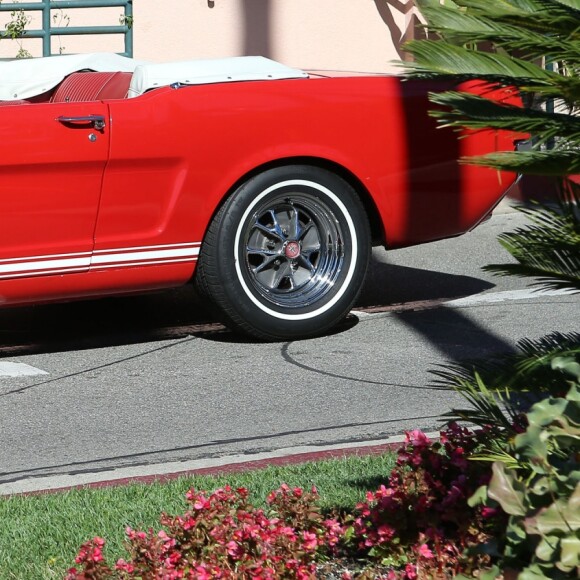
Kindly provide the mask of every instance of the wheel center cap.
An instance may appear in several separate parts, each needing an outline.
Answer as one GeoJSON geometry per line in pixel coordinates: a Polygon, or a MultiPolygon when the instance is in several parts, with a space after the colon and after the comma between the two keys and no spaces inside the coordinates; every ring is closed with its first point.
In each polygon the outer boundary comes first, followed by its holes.
{"type": "Polygon", "coordinates": [[[285,245],[284,252],[286,258],[290,259],[294,259],[300,256],[301,250],[299,243],[295,241],[290,241],[285,245]]]}

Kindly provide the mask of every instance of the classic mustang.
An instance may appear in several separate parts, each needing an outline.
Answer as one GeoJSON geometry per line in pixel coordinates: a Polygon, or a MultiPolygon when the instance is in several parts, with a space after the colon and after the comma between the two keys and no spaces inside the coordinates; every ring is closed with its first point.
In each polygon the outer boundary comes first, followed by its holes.
{"type": "Polygon", "coordinates": [[[151,64],[106,54],[53,57],[0,63],[0,128],[2,136],[0,191],[0,302],[11,305],[119,294],[173,287],[195,281],[202,292],[217,304],[230,327],[265,340],[290,339],[323,333],[347,315],[361,288],[373,243],[392,248],[458,235],[473,228],[488,215],[515,178],[488,169],[458,164],[459,156],[513,148],[513,135],[486,131],[475,132],[460,140],[452,130],[438,129],[428,114],[427,90],[435,87],[386,75],[295,70],[259,56],[151,64]]]}

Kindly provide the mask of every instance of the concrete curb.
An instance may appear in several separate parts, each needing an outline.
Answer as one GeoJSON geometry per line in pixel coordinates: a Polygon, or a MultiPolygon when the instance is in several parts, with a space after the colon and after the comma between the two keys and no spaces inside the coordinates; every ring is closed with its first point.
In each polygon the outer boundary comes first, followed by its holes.
{"type": "MultiPolygon", "coordinates": [[[[184,477],[199,475],[218,475],[261,469],[271,466],[282,466],[352,456],[378,455],[397,448],[405,439],[404,434],[384,439],[322,446],[300,446],[249,455],[244,454],[197,460],[118,468],[94,473],[62,474],[28,478],[0,484],[0,496],[38,494],[59,492],[81,488],[97,488],[142,483],[162,482],[184,477]]],[[[430,439],[438,439],[439,432],[425,433],[430,439]]]]}

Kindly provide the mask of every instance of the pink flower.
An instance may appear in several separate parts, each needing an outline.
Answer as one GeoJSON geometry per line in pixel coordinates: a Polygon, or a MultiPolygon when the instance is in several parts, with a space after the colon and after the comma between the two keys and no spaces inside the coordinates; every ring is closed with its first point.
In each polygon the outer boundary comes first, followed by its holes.
{"type": "Polygon", "coordinates": [[[392,488],[387,488],[383,483],[375,493],[375,496],[377,499],[392,496],[394,492],[392,488]]]}
{"type": "Polygon", "coordinates": [[[415,447],[425,447],[431,445],[431,440],[420,430],[414,430],[406,433],[406,438],[407,442],[411,443],[415,447]]]}
{"type": "Polygon", "coordinates": [[[210,507],[210,502],[203,496],[199,496],[194,503],[193,506],[196,510],[202,510],[206,508],[210,507]]]}
{"type": "Polygon", "coordinates": [[[296,570],[296,576],[297,580],[309,580],[313,577],[312,574],[312,570],[311,570],[305,566],[302,566],[296,570]]]}
{"type": "Polygon", "coordinates": [[[305,550],[314,551],[317,547],[318,543],[316,534],[309,532],[305,531],[301,534],[304,541],[303,546],[305,550]]]}
{"type": "Polygon", "coordinates": [[[241,546],[239,544],[232,540],[226,544],[228,554],[233,557],[235,558],[239,558],[241,549],[240,551],[241,546]]]}
{"type": "Polygon", "coordinates": [[[389,540],[393,537],[395,533],[395,529],[391,526],[387,524],[382,524],[377,528],[377,532],[381,541],[384,541],[389,540]]]}
{"type": "Polygon", "coordinates": [[[415,565],[411,564],[407,564],[405,568],[405,577],[409,580],[413,580],[418,577],[417,576],[417,568],[415,565]]]}
{"type": "Polygon", "coordinates": [[[481,510],[481,514],[483,518],[490,518],[496,516],[501,511],[497,508],[495,508],[484,506],[481,510]]]}
{"type": "Polygon", "coordinates": [[[128,563],[123,559],[119,559],[116,564],[115,568],[120,571],[124,571],[130,574],[134,572],[134,567],[132,564],[128,563]]]}
{"type": "Polygon", "coordinates": [[[429,548],[427,544],[422,544],[419,548],[418,552],[420,553],[418,554],[424,558],[430,559],[434,557],[433,553],[432,552],[429,548]]]}
{"type": "Polygon", "coordinates": [[[193,517],[189,516],[181,523],[182,528],[186,531],[195,527],[196,525],[196,521],[193,517]]]}
{"type": "Polygon", "coordinates": [[[196,576],[195,575],[196,580],[211,580],[212,576],[211,575],[207,570],[205,566],[201,565],[195,568],[196,576]]]}

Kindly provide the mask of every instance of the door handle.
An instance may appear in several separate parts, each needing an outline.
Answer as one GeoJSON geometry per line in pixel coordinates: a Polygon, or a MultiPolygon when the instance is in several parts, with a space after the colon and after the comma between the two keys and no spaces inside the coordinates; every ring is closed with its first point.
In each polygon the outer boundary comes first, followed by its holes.
{"type": "Polygon", "coordinates": [[[67,125],[88,125],[93,127],[97,130],[101,131],[106,127],[105,118],[103,115],[89,115],[85,116],[60,116],[56,119],[61,123],[67,125]]]}

